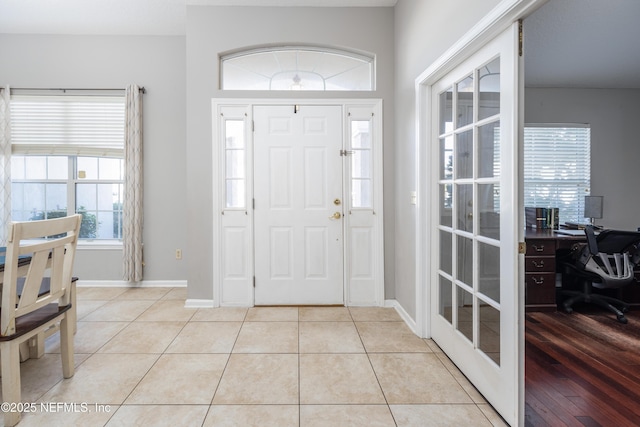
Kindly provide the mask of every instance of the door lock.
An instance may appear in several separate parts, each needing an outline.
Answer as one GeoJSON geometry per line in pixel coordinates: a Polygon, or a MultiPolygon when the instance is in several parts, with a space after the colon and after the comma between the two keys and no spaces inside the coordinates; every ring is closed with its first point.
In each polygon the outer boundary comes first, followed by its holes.
{"type": "Polygon", "coordinates": [[[341,214],[340,212],[336,212],[331,216],[330,215],[329,219],[340,219],[342,215],[341,214]]]}
{"type": "Polygon", "coordinates": [[[336,198],[333,203],[337,206],[341,204],[341,200],[337,198],[336,198]]]}

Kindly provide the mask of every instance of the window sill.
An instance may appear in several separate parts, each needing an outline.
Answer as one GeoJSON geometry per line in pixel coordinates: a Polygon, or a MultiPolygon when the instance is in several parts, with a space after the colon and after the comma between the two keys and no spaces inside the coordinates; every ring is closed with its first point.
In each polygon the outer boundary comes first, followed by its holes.
{"type": "Polygon", "coordinates": [[[122,250],[123,245],[121,240],[117,240],[113,241],[105,240],[78,240],[77,249],[80,250],[122,250]]]}

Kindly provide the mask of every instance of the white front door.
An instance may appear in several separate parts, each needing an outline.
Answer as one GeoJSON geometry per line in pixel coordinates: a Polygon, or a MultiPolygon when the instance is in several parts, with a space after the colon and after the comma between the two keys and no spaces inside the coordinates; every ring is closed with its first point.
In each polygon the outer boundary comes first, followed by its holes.
{"type": "Polygon", "coordinates": [[[343,227],[343,170],[341,152],[343,145],[342,106],[287,105],[254,106],[254,161],[255,305],[344,304],[343,227]]]}
{"type": "Polygon", "coordinates": [[[519,403],[522,390],[519,383],[522,375],[519,363],[521,349],[521,296],[518,290],[520,281],[518,246],[522,233],[518,205],[518,86],[517,26],[515,25],[486,45],[432,86],[430,140],[434,174],[431,182],[432,206],[430,233],[432,237],[431,258],[431,336],[504,418],[512,425],[517,425],[519,403]]]}

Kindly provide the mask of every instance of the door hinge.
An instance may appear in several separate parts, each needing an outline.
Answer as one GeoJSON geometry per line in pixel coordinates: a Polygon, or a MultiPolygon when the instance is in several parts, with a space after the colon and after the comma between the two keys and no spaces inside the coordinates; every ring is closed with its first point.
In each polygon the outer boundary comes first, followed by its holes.
{"type": "Polygon", "coordinates": [[[524,242],[519,242],[518,245],[518,253],[521,254],[526,254],[526,243],[524,242]]]}
{"type": "Polygon", "coordinates": [[[344,156],[351,155],[355,152],[354,151],[346,150],[340,150],[340,156],[344,156]]]}
{"type": "Polygon", "coordinates": [[[256,279],[254,275],[253,280],[253,286],[255,289],[256,285],[256,279]]]}
{"type": "Polygon", "coordinates": [[[255,132],[255,123],[252,119],[251,124],[251,128],[252,132],[255,132]]]}
{"type": "Polygon", "coordinates": [[[252,201],[252,209],[255,210],[255,198],[253,198],[252,201]]]}
{"type": "Polygon", "coordinates": [[[519,57],[522,57],[523,55],[523,20],[521,19],[519,20],[518,21],[518,53],[519,57]]]}

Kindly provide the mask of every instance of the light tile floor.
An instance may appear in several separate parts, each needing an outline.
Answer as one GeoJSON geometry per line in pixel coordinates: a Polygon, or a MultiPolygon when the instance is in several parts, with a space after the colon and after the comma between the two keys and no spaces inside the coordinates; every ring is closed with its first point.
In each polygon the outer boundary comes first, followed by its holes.
{"type": "Polygon", "coordinates": [[[57,334],[47,340],[45,357],[22,363],[22,402],[34,403],[35,412],[24,414],[19,426],[343,426],[505,426],[504,422],[434,343],[415,336],[392,308],[282,307],[185,309],[186,288],[85,288],[78,289],[78,330],[75,338],[76,368],[74,378],[63,380],[57,334]]]}

